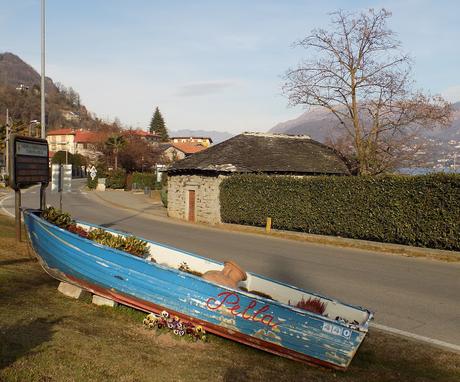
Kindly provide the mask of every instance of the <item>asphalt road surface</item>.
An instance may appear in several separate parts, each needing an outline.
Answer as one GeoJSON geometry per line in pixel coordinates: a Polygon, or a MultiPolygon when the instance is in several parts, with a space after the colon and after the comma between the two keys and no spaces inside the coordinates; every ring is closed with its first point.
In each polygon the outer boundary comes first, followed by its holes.
{"type": "MultiPolygon", "coordinates": [[[[95,197],[79,190],[82,181],[74,181],[72,193],[64,195],[64,210],[69,211],[76,218],[108,227],[134,233],[139,236],[219,260],[233,259],[247,270],[340,300],[347,303],[363,306],[375,312],[375,323],[381,325],[452,344],[456,347],[460,347],[460,263],[451,264],[432,260],[410,258],[361,250],[306,243],[251,234],[229,232],[224,230],[150,219],[141,214],[101,204],[95,197]]],[[[23,193],[23,206],[38,207],[38,188],[23,193]]],[[[14,198],[8,196],[0,201],[0,205],[4,210],[13,211],[14,198]]],[[[47,203],[58,205],[57,194],[47,193],[47,203]]]]}

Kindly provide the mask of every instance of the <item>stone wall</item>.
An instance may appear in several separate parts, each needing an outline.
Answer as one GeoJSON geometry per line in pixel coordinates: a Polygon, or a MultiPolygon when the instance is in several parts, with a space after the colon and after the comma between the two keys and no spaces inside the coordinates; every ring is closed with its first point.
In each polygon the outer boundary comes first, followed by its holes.
{"type": "Polygon", "coordinates": [[[220,212],[219,185],[226,176],[209,176],[187,175],[173,175],[168,177],[168,215],[171,217],[188,220],[189,204],[189,190],[195,190],[195,221],[211,224],[217,224],[221,222],[220,212]]]}

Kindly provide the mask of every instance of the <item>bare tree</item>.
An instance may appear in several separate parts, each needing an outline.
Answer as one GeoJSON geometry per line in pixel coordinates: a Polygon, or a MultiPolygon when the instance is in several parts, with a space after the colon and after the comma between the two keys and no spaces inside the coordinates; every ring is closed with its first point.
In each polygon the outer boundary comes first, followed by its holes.
{"type": "Polygon", "coordinates": [[[419,91],[412,90],[413,83],[410,77],[411,59],[400,51],[400,42],[395,39],[394,32],[387,28],[386,21],[392,14],[384,9],[377,11],[371,9],[366,12],[355,14],[340,11],[332,13],[332,26],[330,30],[316,29],[308,36],[295,44],[306,49],[311,53],[316,51],[316,56],[304,61],[295,69],[290,69],[286,72],[283,92],[288,96],[290,104],[295,105],[319,106],[327,109],[337,118],[342,135],[341,141],[347,140],[357,163],[358,174],[378,174],[392,168],[399,163],[402,157],[408,159],[416,148],[412,146],[411,138],[417,135],[417,129],[445,126],[449,123],[451,112],[450,105],[439,96],[426,95],[419,91]]]}

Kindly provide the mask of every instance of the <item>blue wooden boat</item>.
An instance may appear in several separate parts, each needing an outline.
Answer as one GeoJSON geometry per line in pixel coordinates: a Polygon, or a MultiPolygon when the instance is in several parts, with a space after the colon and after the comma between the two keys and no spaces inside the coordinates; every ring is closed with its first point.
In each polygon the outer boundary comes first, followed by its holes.
{"type": "MultiPolygon", "coordinates": [[[[42,266],[52,277],[78,286],[96,294],[143,311],[158,313],[164,310],[196,325],[202,325],[206,331],[279,355],[303,362],[317,364],[342,370],[347,368],[367,333],[372,314],[364,308],[353,306],[248,272],[247,279],[238,285],[246,290],[263,292],[270,295],[272,299],[241,290],[222,286],[177,269],[184,261],[191,269],[201,272],[223,269],[222,263],[208,259],[167,246],[149,241],[150,255],[143,259],[93,242],[54,225],[41,218],[38,210],[24,210],[24,218],[29,238],[42,266]],[[318,299],[325,307],[324,314],[317,314],[289,305],[306,298],[318,299]],[[152,256],[157,263],[151,261],[152,256]]],[[[84,229],[101,228],[95,225],[78,222],[84,229]]],[[[105,229],[112,233],[124,236],[125,233],[105,229]]]]}

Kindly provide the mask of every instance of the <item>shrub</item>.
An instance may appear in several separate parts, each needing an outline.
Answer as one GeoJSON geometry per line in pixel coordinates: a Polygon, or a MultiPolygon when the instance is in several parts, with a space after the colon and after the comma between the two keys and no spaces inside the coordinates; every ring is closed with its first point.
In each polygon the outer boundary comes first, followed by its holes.
{"type": "Polygon", "coordinates": [[[412,176],[395,175],[376,177],[322,177],[299,178],[281,176],[247,175],[238,175],[227,178],[221,183],[220,190],[221,214],[223,221],[231,223],[265,226],[267,216],[272,218],[273,228],[327,235],[452,250],[460,250],[460,176],[453,174],[436,174],[432,175],[412,176]]]}
{"type": "Polygon", "coordinates": [[[134,172],[132,177],[132,181],[133,185],[135,184],[137,189],[143,189],[147,187],[154,190],[156,182],[156,178],[155,174],[149,173],[134,172]]]}
{"type": "Polygon", "coordinates": [[[90,175],[88,175],[87,180],[87,185],[89,189],[95,189],[97,187],[98,181],[98,177],[96,176],[93,181],[90,175]]]}
{"type": "Polygon", "coordinates": [[[162,189],[160,192],[161,200],[164,207],[167,208],[168,206],[168,193],[167,189],[162,189]]]}
{"type": "Polygon", "coordinates": [[[113,170],[108,173],[106,180],[106,186],[107,188],[118,189],[122,189],[125,187],[126,177],[125,171],[123,169],[119,169],[117,170],[113,170]]]}

